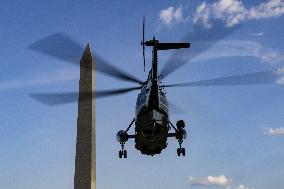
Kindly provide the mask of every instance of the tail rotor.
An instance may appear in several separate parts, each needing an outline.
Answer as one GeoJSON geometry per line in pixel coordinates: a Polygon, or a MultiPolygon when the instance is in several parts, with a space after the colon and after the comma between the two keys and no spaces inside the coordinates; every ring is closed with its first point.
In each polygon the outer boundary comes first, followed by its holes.
{"type": "Polygon", "coordinates": [[[145,71],[145,64],[146,66],[145,61],[145,15],[143,18],[143,24],[142,39],[141,44],[143,51],[143,57],[144,69],[144,73],[145,71]]]}

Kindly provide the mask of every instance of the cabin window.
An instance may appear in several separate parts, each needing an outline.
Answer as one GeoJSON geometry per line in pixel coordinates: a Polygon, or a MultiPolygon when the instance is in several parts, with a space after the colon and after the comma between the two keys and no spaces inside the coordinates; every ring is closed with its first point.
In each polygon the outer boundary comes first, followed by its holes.
{"type": "Polygon", "coordinates": [[[144,106],[146,106],[146,102],[148,94],[148,91],[150,90],[146,89],[145,90],[141,90],[143,91],[138,95],[136,106],[137,111],[138,111],[144,106]]]}

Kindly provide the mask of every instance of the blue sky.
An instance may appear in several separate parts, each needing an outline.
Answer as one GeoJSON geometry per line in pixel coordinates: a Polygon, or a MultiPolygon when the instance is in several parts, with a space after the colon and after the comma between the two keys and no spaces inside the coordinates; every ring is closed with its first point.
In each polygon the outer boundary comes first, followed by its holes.
{"type": "MultiPolygon", "coordinates": [[[[194,38],[187,34],[197,25],[203,28],[204,34],[212,29],[216,20],[221,21],[225,30],[237,27],[234,32],[216,43],[199,56],[169,76],[164,82],[169,83],[191,81],[266,70],[278,70],[280,79],[269,85],[220,87],[174,88],[167,89],[168,99],[184,110],[183,114],[170,114],[173,123],[182,118],[187,123],[189,136],[184,145],[188,154],[184,159],[176,156],[177,141],[169,138],[169,146],[161,154],[153,157],[141,155],[135,148],[133,140],[126,143],[129,159],[123,160],[118,158],[119,145],[115,139],[116,132],[127,127],[134,115],[134,108],[137,92],[111,98],[97,100],[97,187],[107,189],[114,188],[123,189],[134,188],[169,188],[256,189],[283,189],[284,164],[283,160],[284,156],[283,146],[284,140],[284,80],[280,77],[283,73],[284,53],[283,35],[284,23],[284,0],[248,1],[227,0],[215,1],[166,1],[162,0],[152,1],[91,1],[61,0],[39,1],[32,0],[26,1],[15,0],[2,2],[0,9],[0,60],[1,64],[0,77],[0,113],[1,117],[0,136],[0,188],[18,189],[22,188],[39,189],[69,189],[73,187],[77,111],[77,103],[50,108],[32,99],[28,95],[35,92],[62,92],[78,90],[79,71],[77,66],[27,50],[28,46],[39,39],[56,32],[63,32],[76,39],[82,44],[90,43],[93,50],[113,64],[143,79],[148,74],[143,72],[142,51],[140,46],[142,17],[146,14],[146,40],[156,35],[160,41],[181,41],[186,34],[194,52],[194,38]]],[[[134,85],[118,81],[97,73],[97,89],[103,89],[132,86],[134,85]]],[[[159,57],[160,69],[171,56],[172,52],[161,52],[159,57]]],[[[151,50],[147,50],[148,69],[151,50]]]]}

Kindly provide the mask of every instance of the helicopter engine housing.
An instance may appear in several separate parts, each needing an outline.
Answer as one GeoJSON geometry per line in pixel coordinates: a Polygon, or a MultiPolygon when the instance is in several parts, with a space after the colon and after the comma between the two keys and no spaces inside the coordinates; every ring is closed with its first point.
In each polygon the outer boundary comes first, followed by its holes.
{"type": "Polygon", "coordinates": [[[122,130],[118,131],[118,132],[116,136],[117,142],[126,142],[127,141],[129,137],[126,131],[122,130]]]}

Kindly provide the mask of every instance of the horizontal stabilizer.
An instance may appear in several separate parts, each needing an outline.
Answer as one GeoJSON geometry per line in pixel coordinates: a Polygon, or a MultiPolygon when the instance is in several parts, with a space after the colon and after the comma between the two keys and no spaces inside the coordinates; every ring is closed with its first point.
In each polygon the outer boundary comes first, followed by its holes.
{"type": "Polygon", "coordinates": [[[190,47],[190,43],[157,43],[156,45],[158,50],[162,50],[177,49],[184,48],[188,48],[190,47]]]}

